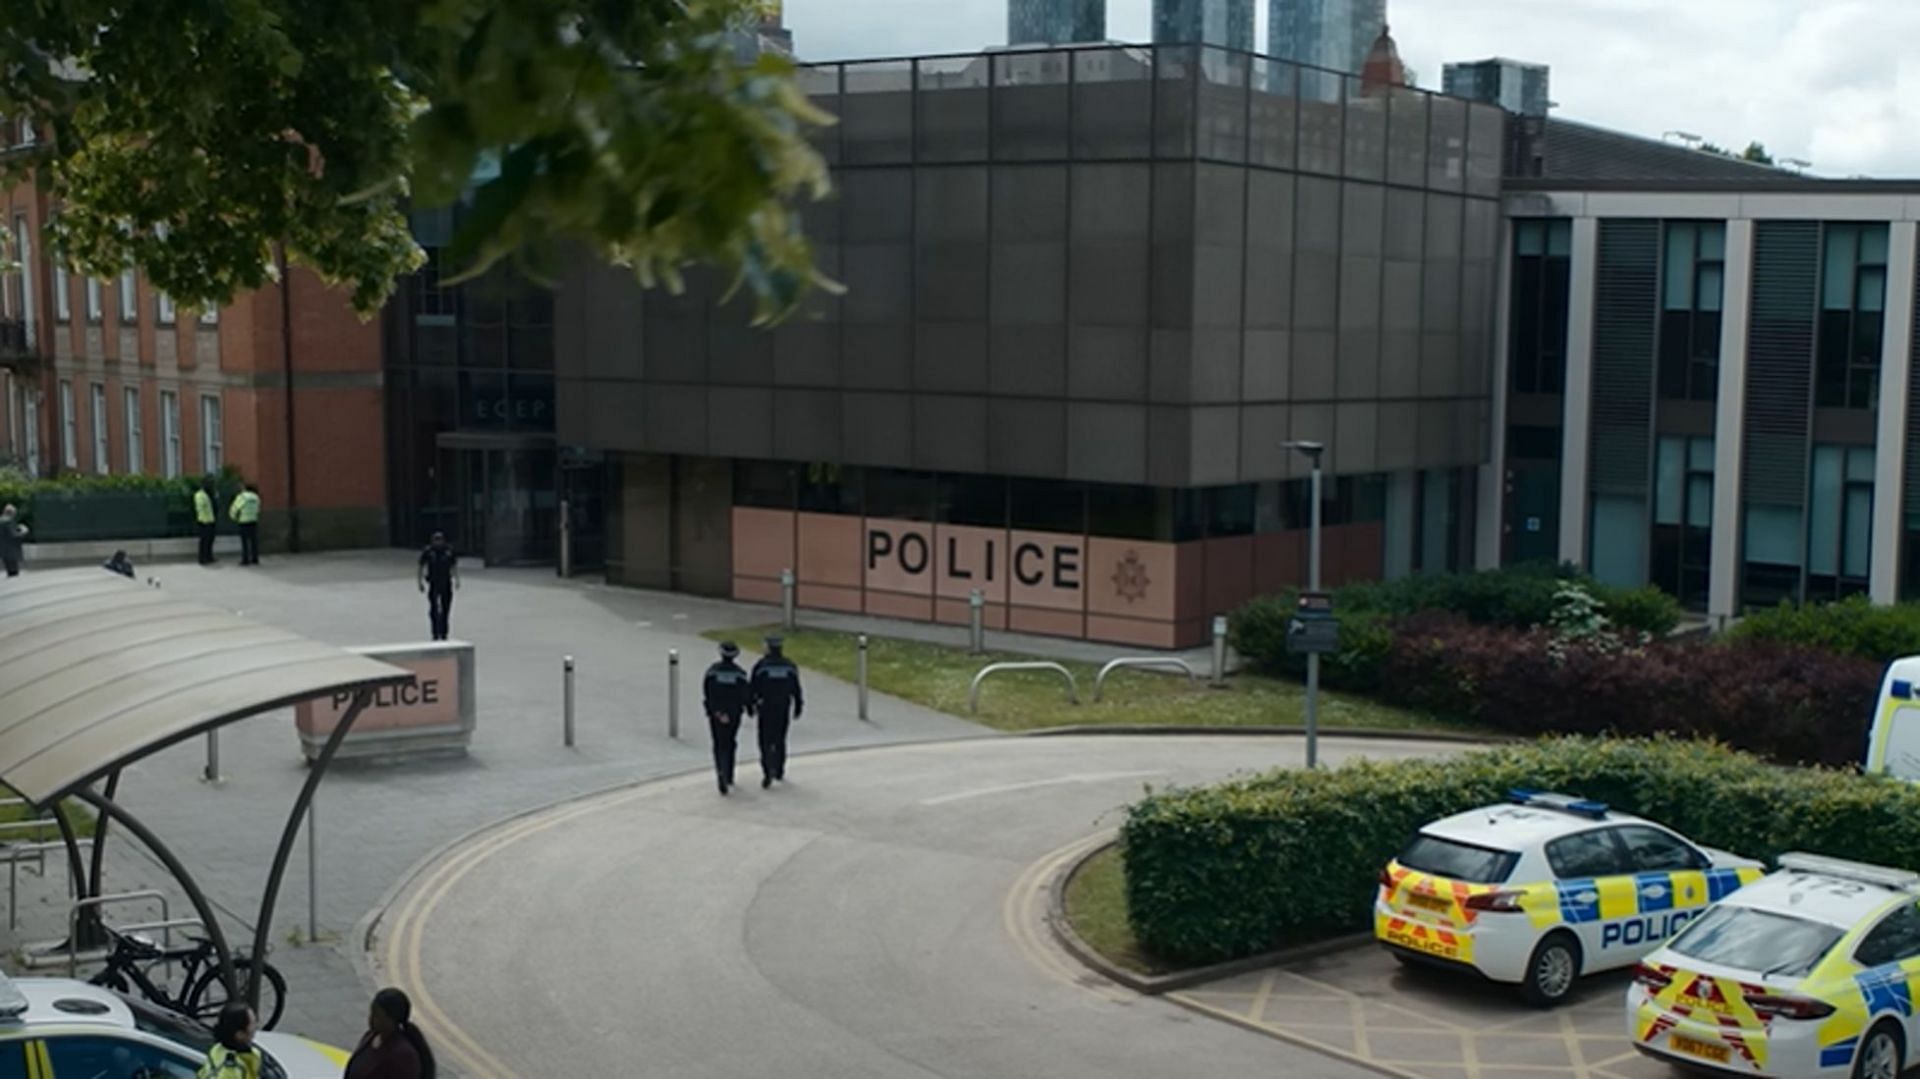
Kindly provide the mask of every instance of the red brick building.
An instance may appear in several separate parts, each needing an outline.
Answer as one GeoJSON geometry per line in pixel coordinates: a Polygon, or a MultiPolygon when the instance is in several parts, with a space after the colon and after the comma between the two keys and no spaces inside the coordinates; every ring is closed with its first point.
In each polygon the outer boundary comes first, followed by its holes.
{"type": "MultiPolygon", "coordinates": [[[[243,295],[217,312],[180,309],[133,270],[113,280],[89,280],[53,264],[41,232],[52,208],[32,184],[0,191],[0,219],[8,228],[17,265],[0,286],[0,383],[4,383],[4,415],[0,417],[0,455],[42,477],[64,473],[199,475],[230,465],[261,487],[263,540],[272,549],[383,545],[388,537],[380,322],[359,320],[345,299],[307,271],[295,270],[286,284],[243,295]]],[[[11,122],[4,132],[14,140],[31,137],[31,131],[11,122]]]]}

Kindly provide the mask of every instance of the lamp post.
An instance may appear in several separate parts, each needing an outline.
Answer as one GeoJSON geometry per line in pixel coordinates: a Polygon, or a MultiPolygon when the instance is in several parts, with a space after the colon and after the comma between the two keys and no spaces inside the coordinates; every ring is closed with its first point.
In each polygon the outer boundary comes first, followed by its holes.
{"type": "MultiPolygon", "coordinates": [[[[1322,480],[1321,461],[1325,448],[1324,444],[1316,441],[1295,440],[1284,443],[1285,447],[1302,453],[1310,463],[1310,519],[1308,593],[1318,593],[1321,589],[1322,480]]],[[[1320,667],[1320,654],[1311,651],[1307,657],[1307,675],[1305,705],[1306,745],[1306,764],[1309,769],[1317,767],[1317,713],[1320,667]]]]}

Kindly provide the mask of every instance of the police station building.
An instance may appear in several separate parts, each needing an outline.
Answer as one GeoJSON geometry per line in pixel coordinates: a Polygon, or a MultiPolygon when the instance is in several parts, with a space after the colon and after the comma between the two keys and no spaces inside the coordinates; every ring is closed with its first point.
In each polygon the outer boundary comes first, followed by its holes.
{"type": "Polygon", "coordinates": [[[1902,558],[1920,471],[1908,468],[1917,186],[1821,181],[1564,121],[1511,117],[1499,108],[1216,48],[1101,46],[808,67],[802,85],[840,124],[818,134],[836,192],[808,214],[821,265],[847,292],[819,295],[774,331],[756,330],[720,280],[697,276],[683,295],[641,290],[627,271],[581,261],[548,298],[509,292],[481,302],[417,281],[389,315],[390,452],[397,538],[440,526],[496,562],[551,559],[558,498],[575,506],[576,567],[603,562],[610,582],[774,602],[789,568],[803,607],[963,623],[980,588],[990,626],[1160,648],[1203,642],[1211,616],[1305,578],[1307,466],[1287,440],[1324,442],[1327,583],[1542,558],[1576,561],[1608,581],[1658,583],[1702,611],[1866,589],[1885,600],[1920,582],[1902,558]]]}

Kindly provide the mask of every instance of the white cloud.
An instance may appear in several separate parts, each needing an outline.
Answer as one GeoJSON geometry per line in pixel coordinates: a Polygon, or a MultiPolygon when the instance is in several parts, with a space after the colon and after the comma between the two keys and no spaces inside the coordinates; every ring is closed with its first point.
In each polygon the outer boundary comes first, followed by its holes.
{"type": "MultiPolygon", "coordinates": [[[[1403,56],[1429,87],[1438,88],[1443,62],[1498,55],[1551,64],[1557,114],[1656,138],[1667,130],[1685,130],[1737,149],[1756,139],[1779,157],[1809,158],[1822,175],[1920,176],[1920,55],[1911,46],[1920,36],[1920,4],[1910,0],[1467,0],[1393,0],[1389,15],[1403,56]]],[[[1004,40],[1006,0],[787,0],[787,19],[804,57],[818,59],[972,51],[1004,40]]],[[[1109,34],[1123,40],[1144,40],[1149,34],[1151,0],[1109,0],[1109,34]]],[[[1259,12],[1261,41],[1267,18],[1259,12]]]]}

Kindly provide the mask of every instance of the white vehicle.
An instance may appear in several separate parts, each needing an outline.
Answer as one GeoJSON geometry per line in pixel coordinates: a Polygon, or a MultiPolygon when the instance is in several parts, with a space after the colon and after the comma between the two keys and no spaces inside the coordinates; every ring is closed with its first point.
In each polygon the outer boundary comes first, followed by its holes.
{"type": "Polygon", "coordinates": [[[1472,969],[1497,982],[1517,984],[1530,1004],[1552,1006],[1566,998],[1581,974],[1632,965],[1717,901],[1765,872],[1760,863],[1702,847],[1655,823],[1610,810],[1605,804],[1558,795],[1514,790],[1510,802],[1461,813],[1426,825],[1382,872],[1375,907],[1375,938],[1399,959],[1472,969]]]}
{"type": "Polygon", "coordinates": [[[1920,656],[1897,658],[1889,666],[1884,676],[1869,735],[1864,770],[1910,781],[1920,781],[1920,701],[1915,700],[1916,686],[1920,686],[1920,656]]]}
{"type": "MultiPolygon", "coordinates": [[[[33,1079],[194,1079],[213,1041],[211,1033],[194,1021],[88,983],[70,979],[0,978],[0,1076],[33,1079]]],[[[260,1079],[335,1079],[342,1074],[349,1055],[337,1049],[284,1033],[260,1032],[255,1038],[266,1059],[260,1079]]]]}
{"type": "Polygon", "coordinates": [[[1915,979],[1920,977],[1920,875],[1810,855],[1781,856],[1781,870],[1727,898],[1640,965],[1626,1002],[1629,1033],[1641,1053],[1690,1066],[1754,1076],[1852,1076],[1858,1079],[1896,1079],[1916,1057],[1915,979]]]}

